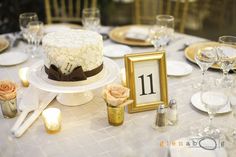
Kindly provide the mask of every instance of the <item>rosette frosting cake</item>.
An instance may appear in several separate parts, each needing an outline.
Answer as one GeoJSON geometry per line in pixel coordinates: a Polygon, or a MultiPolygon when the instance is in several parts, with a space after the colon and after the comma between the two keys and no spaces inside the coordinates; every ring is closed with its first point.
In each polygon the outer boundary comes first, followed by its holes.
{"type": "Polygon", "coordinates": [[[45,67],[45,71],[48,75],[48,78],[53,80],[60,81],[77,81],[86,80],[87,78],[95,75],[102,71],[103,67],[103,43],[102,36],[95,32],[84,30],[78,30],[70,29],[72,30],[49,33],[43,38],[42,43],[44,49],[45,55],[44,61],[45,67]]]}

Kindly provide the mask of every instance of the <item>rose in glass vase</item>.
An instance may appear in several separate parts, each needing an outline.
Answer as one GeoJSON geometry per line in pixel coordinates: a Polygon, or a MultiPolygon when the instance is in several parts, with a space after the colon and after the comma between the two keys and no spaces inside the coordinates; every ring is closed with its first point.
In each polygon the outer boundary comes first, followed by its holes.
{"type": "Polygon", "coordinates": [[[15,116],[17,113],[16,101],[16,97],[17,85],[14,83],[10,81],[4,80],[5,81],[0,81],[0,102],[2,113],[5,118],[10,118],[15,117],[15,116]]]}
{"type": "Polygon", "coordinates": [[[111,84],[106,87],[106,89],[104,89],[103,93],[103,97],[107,104],[111,105],[112,106],[117,106],[123,103],[129,98],[130,92],[129,88],[123,87],[122,85],[116,84],[111,84]]]}
{"type": "Polygon", "coordinates": [[[112,85],[108,85],[103,91],[103,97],[107,105],[108,119],[109,124],[116,126],[123,124],[124,118],[124,107],[129,104],[133,102],[132,100],[128,100],[128,99],[130,95],[130,89],[118,84],[110,84],[112,85]]]}

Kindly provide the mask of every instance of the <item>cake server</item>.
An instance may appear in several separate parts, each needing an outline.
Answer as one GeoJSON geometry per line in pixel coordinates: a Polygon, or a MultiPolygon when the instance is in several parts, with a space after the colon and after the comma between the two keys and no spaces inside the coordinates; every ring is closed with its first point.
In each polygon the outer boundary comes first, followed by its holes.
{"type": "Polygon", "coordinates": [[[38,108],[39,100],[39,98],[38,93],[34,87],[30,86],[27,90],[26,88],[25,94],[24,92],[23,97],[19,106],[19,108],[22,112],[21,113],[11,130],[12,133],[14,133],[19,127],[23,122],[29,113],[33,111],[38,108]]]}
{"type": "Polygon", "coordinates": [[[49,104],[57,95],[56,93],[49,93],[44,94],[46,95],[45,97],[40,103],[39,107],[34,111],[30,117],[26,120],[25,121],[14,133],[15,137],[19,137],[23,135],[23,134],[33,123],[40,115],[42,112],[49,104]]]}

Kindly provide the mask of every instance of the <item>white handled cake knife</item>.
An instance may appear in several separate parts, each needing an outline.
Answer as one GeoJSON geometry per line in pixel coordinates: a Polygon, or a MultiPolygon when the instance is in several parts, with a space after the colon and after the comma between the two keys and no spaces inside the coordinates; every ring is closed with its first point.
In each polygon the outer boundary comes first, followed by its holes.
{"type": "Polygon", "coordinates": [[[14,133],[23,122],[29,113],[33,111],[38,108],[39,104],[39,98],[38,93],[34,87],[30,86],[24,93],[23,97],[19,106],[19,108],[22,112],[21,113],[11,130],[12,133],[14,134],[14,133]]]}
{"type": "Polygon", "coordinates": [[[40,104],[38,109],[36,109],[28,119],[14,132],[15,137],[19,137],[23,135],[23,134],[32,124],[40,115],[42,112],[48,105],[57,95],[56,93],[51,93],[49,94],[48,94],[40,104]]]}

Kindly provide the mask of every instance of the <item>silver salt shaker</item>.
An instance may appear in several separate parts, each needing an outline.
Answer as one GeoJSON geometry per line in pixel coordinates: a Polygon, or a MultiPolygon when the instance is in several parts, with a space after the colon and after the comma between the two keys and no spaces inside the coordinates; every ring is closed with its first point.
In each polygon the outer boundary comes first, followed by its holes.
{"type": "Polygon", "coordinates": [[[169,107],[167,113],[168,125],[173,125],[177,124],[178,119],[177,104],[176,100],[175,99],[171,99],[169,102],[169,107]]]}

